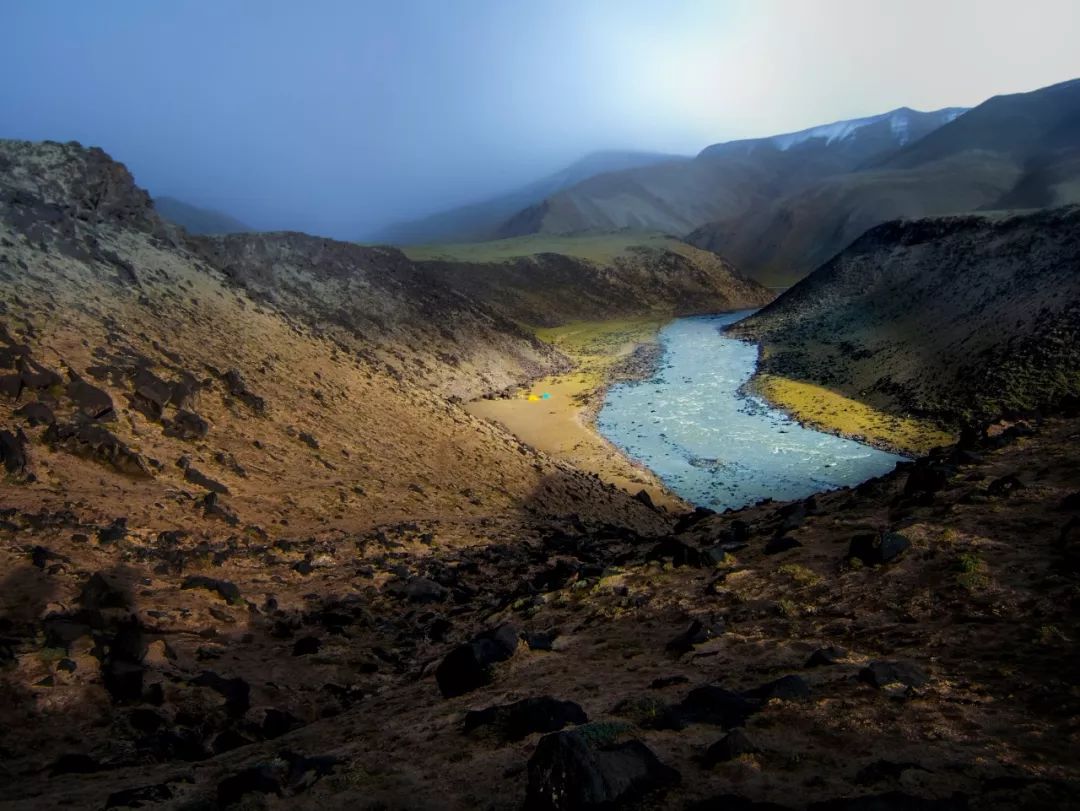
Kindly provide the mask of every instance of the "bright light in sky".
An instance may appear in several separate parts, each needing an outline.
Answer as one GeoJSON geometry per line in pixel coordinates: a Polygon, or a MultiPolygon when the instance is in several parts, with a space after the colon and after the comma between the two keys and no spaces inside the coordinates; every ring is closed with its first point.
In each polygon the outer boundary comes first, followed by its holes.
{"type": "Polygon", "coordinates": [[[262,228],[293,228],[351,238],[384,224],[503,191],[560,168],[588,152],[603,149],[635,149],[692,154],[716,141],[773,134],[907,106],[922,109],[975,105],[992,95],[1032,89],[1080,76],[1080,3],[1075,0],[599,0],[227,0],[77,2],[73,0],[0,0],[0,24],[7,35],[0,56],[0,137],[71,139],[101,146],[128,165],[151,191],[219,208],[262,228]]]}

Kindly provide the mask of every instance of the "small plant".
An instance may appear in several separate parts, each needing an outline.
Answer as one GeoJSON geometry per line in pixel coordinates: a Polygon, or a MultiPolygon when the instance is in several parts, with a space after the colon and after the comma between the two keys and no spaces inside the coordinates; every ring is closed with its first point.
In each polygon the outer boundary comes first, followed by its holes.
{"type": "Polygon", "coordinates": [[[977,553],[968,552],[960,555],[955,562],[955,568],[957,572],[956,582],[963,588],[969,591],[979,590],[989,585],[989,578],[985,572],[984,563],[977,553]]]}
{"type": "Polygon", "coordinates": [[[951,543],[957,540],[958,536],[958,532],[952,527],[947,527],[942,532],[941,537],[943,541],[951,543]]]}
{"type": "Polygon", "coordinates": [[[589,723],[581,726],[576,729],[592,747],[601,747],[613,743],[621,736],[629,732],[632,727],[629,723],[604,721],[589,723]]]}
{"type": "Polygon", "coordinates": [[[798,617],[800,612],[796,603],[792,600],[788,598],[781,598],[777,603],[777,608],[780,614],[785,617],[790,618],[798,617]]]}
{"type": "Polygon", "coordinates": [[[1061,643],[1067,643],[1071,641],[1056,625],[1042,625],[1039,630],[1039,643],[1049,646],[1061,643]]]}
{"type": "Polygon", "coordinates": [[[796,583],[803,586],[815,585],[821,582],[822,578],[817,573],[802,565],[795,563],[783,564],[778,568],[778,572],[789,577],[796,583]]]}

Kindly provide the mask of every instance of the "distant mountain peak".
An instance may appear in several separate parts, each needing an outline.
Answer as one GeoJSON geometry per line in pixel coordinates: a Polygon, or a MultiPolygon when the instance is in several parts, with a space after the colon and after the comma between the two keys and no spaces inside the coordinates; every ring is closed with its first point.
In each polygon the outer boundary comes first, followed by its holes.
{"type": "Polygon", "coordinates": [[[824,139],[827,145],[848,140],[863,128],[882,122],[887,121],[897,145],[904,146],[911,138],[912,123],[918,119],[935,119],[935,123],[939,126],[952,121],[967,110],[967,108],[954,107],[928,112],[918,111],[908,107],[901,107],[885,113],[856,119],[843,120],[798,131],[774,136],[768,139],[778,149],[785,151],[814,139],[824,139]]]}

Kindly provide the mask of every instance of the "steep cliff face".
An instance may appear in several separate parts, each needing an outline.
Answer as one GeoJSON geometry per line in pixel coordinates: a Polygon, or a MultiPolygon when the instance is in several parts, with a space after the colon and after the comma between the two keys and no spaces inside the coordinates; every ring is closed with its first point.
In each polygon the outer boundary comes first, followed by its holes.
{"type": "Polygon", "coordinates": [[[1020,216],[971,216],[892,222],[873,229],[759,313],[734,327],[732,333],[764,343],[762,371],[826,386],[873,405],[939,417],[949,421],[988,418],[1005,412],[1035,408],[1080,392],[1080,208],[1070,207],[1020,216]]]}

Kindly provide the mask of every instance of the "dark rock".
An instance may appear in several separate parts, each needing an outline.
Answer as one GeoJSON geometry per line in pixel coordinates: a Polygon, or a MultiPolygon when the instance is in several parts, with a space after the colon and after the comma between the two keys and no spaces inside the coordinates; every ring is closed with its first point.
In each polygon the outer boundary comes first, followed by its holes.
{"type": "Polygon", "coordinates": [[[914,465],[909,472],[904,491],[905,495],[915,495],[921,493],[933,494],[947,487],[953,469],[934,459],[920,459],[914,465]]]}
{"type": "Polygon", "coordinates": [[[127,520],[123,517],[115,519],[109,526],[99,529],[97,535],[99,543],[104,544],[108,544],[124,540],[127,535],[127,520]]]}
{"type": "Polygon", "coordinates": [[[94,420],[108,420],[115,417],[114,404],[108,393],[76,376],[68,385],[66,391],[67,395],[73,402],[78,410],[87,417],[94,420]]]}
{"type": "Polygon", "coordinates": [[[761,752],[758,748],[741,729],[734,729],[708,748],[704,757],[704,763],[709,767],[721,762],[727,762],[745,754],[755,754],[761,752]]]}
{"type": "Polygon", "coordinates": [[[264,738],[271,739],[279,737],[293,730],[303,726],[303,721],[287,711],[273,708],[266,710],[261,727],[261,731],[264,738]]]}
{"type": "Polygon", "coordinates": [[[704,507],[697,507],[692,511],[681,516],[676,523],[673,530],[673,534],[679,534],[688,530],[703,520],[711,516],[716,514],[715,511],[704,507]]]}
{"type": "Polygon", "coordinates": [[[162,728],[165,723],[165,719],[156,711],[145,708],[138,708],[131,711],[127,716],[129,724],[137,731],[146,734],[155,732],[162,728]]]}
{"type": "Polygon", "coordinates": [[[227,486],[207,476],[192,466],[188,465],[184,472],[184,477],[187,481],[197,485],[215,493],[226,495],[229,493],[227,486]]]}
{"type": "Polygon", "coordinates": [[[185,578],[180,587],[185,590],[199,588],[208,590],[216,593],[229,604],[238,604],[242,602],[242,597],[239,587],[228,581],[197,575],[192,575],[185,578]]]}
{"type": "Polygon", "coordinates": [[[899,780],[904,772],[911,769],[926,771],[920,764],[908,762],[896,762],[880,759],[859,770],[855,777],[855,782],[860,785],[870,785],[889,780],[899,780]]]}
{"type": "Polygon", "coordinates": [[[1025,488],[1023,482],[1014,474],[1008,474],[992,481],[987,488],[988,495],[995,497],[1009,497],[1015,492],[1025,488]]]}
{"type": "Polygon", "coordinates": [[[581,569],[581,565],[575,561],[559,559],[552,565],[537,574],[532,578],[531,585],[536,591],[544,593],[564,588],[577,578],[581,569]]]}
{"type": "Polygon", "coordinates": [[[282,787],[276,771],[270,766],[265,764],[245,769],[221,781],[217,787],[217,799],[219,806],[226,807],[239,802],[248,794],[272,794],[280,797],[282,793],[282,787]]]}
{"type": "Polygon", "coordinates": [[[109,465],[121,473],[136,477],[151,477],[152,473],[144,458],[139,454],[133,451],[106,429],[96,424],[84,422],[77,422],[68,424],[55,423],[48,428],[44,435],[45,440],[55,447],[59,447],[73,454],[109,465]]]}
{"type": "Polygon", "coordinates": [[[481,710],[467,712],[464,721],[465,733],[487,726],[494,727],[494,735],[504,742],[518,741],[534,733],[547,733],[559,730],[570,724],[584,724],[588,722],[586,714],[577,703],[559,700],[547,696],[525,699],[511,704],[494,706],[481,710]]]}
{"type": "Polygon", "coordinates": [[[102,662],[102,682],[115,703],[122,704],[136,703],[142,700],[145,670],[142,660],[146,653],[147,645],[141,626],[133,619],[119,625],[115,633],[109,641],[108,650],[102,662]]]}
{"type": "Polygon", "coordinates": [[[669,687],[689,683],[689,678],[683,675],[655,678],[649,685],[649,689],[663,689],[669,687]]]}
{"type": "Polygon", "coordinates": [[[239,748],[253,743],[253,741],[235,730],[225,730],[214,737],[211,744],[211,748],[214,754],[219,754],[239,748]]]}
{"type": "Polygon", "coordinates": [[[317,450],[320,448],[320,444],[316,438],[312,434],[301,431],[298,435],[299,439],[311,448],[317,450]]]}
{"type": "Polygon", "coordinates": [[[203,508],[204,517],[215,518],[223,521],[231,526],[237,526],[240,521],[239,517],[231,510],[222,503],[218,493],[214,492],[210,492],[205,495],[201,501],[203,508]]]}
{"type": "Polygon", "coordinates": [[[244,403],[255,412],[260,415],[265,414],[266,406],[264,399],[251,391],[237,369],[230,369],[222,376],[230,395],[244,403]]]}
{"type": "Polygon", "coordinates": [[[695,619],[686,630],[667,643],[666,650],[671,653],[681,655],[693,650],[694,646],[701,644],[723,633],[723,624],[711,625],[707,626],[700,621],[695,619]]]}
{"type": "Polygon", "coordinates": [[[407,583],[404,590],[405,595],[409,602],[418,603],[432,603],[445,601],[449,596],[449,590],[443,586],[426,577],[413,577],[407,583]]]}
{"type": "Polygon", "coordinates": [[[2,462],[7,473],[14,475],[23,475],[26,471],[28,460],[27,447],[28,439],[20,428],[15,431],[0,430],[0,462],[2,462]]]}
{"type": "Polygon", "coordinates": [[[762,702],[714,685],[708,685],[692,690],[681,703],[669,709],[657,726],[678,729],[692,723],[704,723],[720,726],[726,729],[732,729],[744,725],[749,717],[761,709],[762,702]]]}
{"type": "Polygon", "coordinates": [[[865,564],[870,566],[881,565],[892,562],[912,546],[910,542],[903,534],[892,532],[887,532],[880,535],[868,534],[855,535],[851,540],[847,559],[857,558],[865,564]]]}
{"type": "Polygon", "coordinates": [[[750,540],[751,534],[751,528],[749,522],[739,519],[732,521],[730,527],[732,535],[732,540],[737,543],[746,543],[750,540]]]}
{"type": "Polygon", "coordinates": [[[442,695],[447,698],[464,694],[490,683],[493,678],[493,665],[512,657],[518,647],[518,633],[511,625],[503,625],[496,629],[477,636],[473,640],[454,649],[445,657],[436,670],[436,679],[442,695]]]}
{"type": "Polygon", "coordinates": [[[164,432],[166,436],[187,440],[194,440],[206,437],[209,431],[209,423],[202,417],[194,412],[182,409],[177,412],[174,418],[165,425],[164,432]]]}
{"type": "Polygon", "coordinates": [[[646,557],[646,561],[660,561],[670,559],[673,566],[682,566],[701,567],[703,563],[700,551],[694,547],[677,539],[668,537],[656,544],[649,552],[646,557]]]}
{"type": "Polygon", "coordinates": [[[19,375],[22,387],[40,391],[46,390],[61,385],[63,380],[59,374],[27,357],[22,361],[19,375]]]}
{"type": "Polygon", "coordinates": [[[522,639],[531,650],[550,651],[553,649],[553,644],[557,634],[552,632],[536,631],[527,631],[522,634],[522,639]]]}
{"type": "Polygon", "coordinates": [[[929,678],[923,669],[913,663],[898,661],[888,661],[881,660],[872,662],[859,673],[859,679],[879,689],[891,684],[899,683],[909,687],[921,687],[928,683],[929,678]]]}
{"type": "Polygon", "coordinates": [[[766,544],[763,550],[764,554],[769,555],[774,555],[804,546],[801,542],[796,539],[789,536],[782,536],[770,539],[766,544]]]}
{"type": "Polygon", "coordinates": [[[57,664],[57,670],[65,672],[76,672],[78,668],[77,664],[74,660],[67,658],[61,658],[57,664]]]}
{"type": "Polygon", "coordinates": [[[587,727],[582,730],[552,733],[541,739],[528,763],[528,782],[525,807],[531,811],[546,809],[592,809],[622,807],[647,795],[664,789],[678,782],[680,777],[678,772],[660,762],[644,744],[635,739],[616,744],[594,740],[587,727]]]}
{"type": "Polygon", "coordinates": [[[1058,509],[1065,511],[1073,511],[1080,510],[1080,490],[1064,497],[1060,503],[1058,509]]]}
{"type": "Polygon", "coordinates": [[[321,642],[318,637],[309,636],[299,639],[294,643],[292,651],[293,656],[311,655],[319,652],[321,646],[321,642]]]}
{"type": "Polygon", "coordinates": [[[49,406],[39,401],[35,401],[23,405],[14,412],[16,416],[23,417],[29,426],[50,425],[56,422],[55,414],[49,406]]]}
{"type": "Polygon", "coordinates": [[[154,807],[174,797],[173,791],[167,783],[161,783],[113,792],[106,800],[105,809],[122,808],[133,808],[154,807]]]}
{"type": "Polygon", "coordinates": [[[113,577],[107,577],[100,572],[92,575],[84,586],[80,594],[79,601],[83,608],[93,611],[104,609],[123,609],[130,608],[131,602],[131,596],[127,589],[115,581],[113,577]]]}
{"type": "Polygon", "coordinates": [[[633,498],[637,501],[649,508],[655,510],[656,507],[650,495],[646,490],[642,489],[635,494],[633,498]]]}
{"type": "Polygon", "coordinates": [[[833,646],[829,646],[814,651],[808,659],[805,665],[808,668],[833,665],[847,656],[847,651],[841,647],[833,646]]]}
{"type": "Polygon", "coordinates": [[[790,700],[804,699],[810,697],[810,689],[804,679],[796,675],[788,675],[742,693],[748,698],[766,701],[773,699],[790,700]]]}
{"type": "Polygon", "coordinates": [[[250,685],[243,679],[238,677],[232,678],[226,678],[210,671],[205,671],[192,681],[191,684],[210,688],[224,697],[226,710],[233,717],[242,717],[250,707],[250,685]]]}
{"type": "Polygon", "coordinates": [[[71,753],[62,755],[51,765],[50,772],[52,776],[67,774],[87,774],[100,771],[104,768],[97,760],[90,756],[82,753],[71,753]]]}

